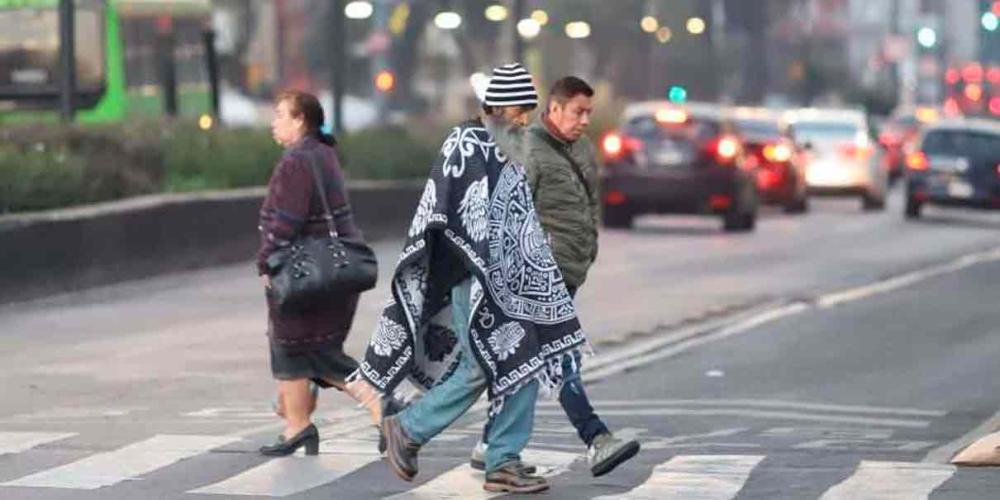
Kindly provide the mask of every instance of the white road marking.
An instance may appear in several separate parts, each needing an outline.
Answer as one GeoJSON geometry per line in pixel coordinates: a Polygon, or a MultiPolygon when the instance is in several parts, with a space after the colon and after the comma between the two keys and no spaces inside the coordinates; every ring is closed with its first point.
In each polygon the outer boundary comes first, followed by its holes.
{"type": "Polygon", "coordinates": [[[222,495],[236,495],[284,497],[327,484],[380,460],[373,442],[344,440],[340,442],[323,443],[320,456],[292,456],[273,459],[230,478],[189,492],[194,493],[222,495]]]}
{"type": "MultiPolygon", "coordinates": [[[[942,417],[947,415],[947,411],[908,408],[854,405],[842,405],[773,400],[751,399],[637,399],[633,400],[596,400],[591,403],[596,407],[678,406],[687,406],[773,408],[828,412],[870,414],[892,414],[902,416],[929,417],[942,417]]],[[[561,405],[556,401],[539,400],[538,407],[555,407],[561,405]]]]}
{"type": "MultiPolygon", "coordinates": [[[[503,493],[493,493],[483,490],[483,485],[485,478],[482,472],[474,470],[466,463],[452,469],[414,489],[389,497],[390,498],[439,499],[482,499],[498,497],[503,493]]],[[[567,471],[574,460],[581,455],[570,453],[527,449],[522,452],[522,460],[526,463],[535,464],[538,468],[538,474],[544,477],[552,477],[567,471]]]]}
{"type": "Polygon", "coordinates": [[[923,460],[924,463],[946,463],[961,450],[987,434],[994,432],[1000,427],[1000,409],[995,414],[983,422],[974,429],[957,439],[930,451],[923,460]]]}
{"type": "Polygon", "coordinates": [[[603,359],[597,368],[589,368],[586,362],[581,376],[585,382],[595,381],[662,359],[672,357],[697,347],[750,331],[767,323],[803,312],[809,309],[808,305],[802,302],[796,302],[755,314],[744,320],[719,328],[711,333],[703,334],[706,328],[704,327],[686,332],[682,340],[672,342],[662,342],[659,347],[642,343],[643,349],[633,353],[634,348],[621,349],[603,359]]]}
{"type": "Polygon", "coordinates": [[[680,455],[656,467],[646,482],[626,493],[597,497],[602,500],[620,499],[639,500],[693,499],[714,500],[728,500],[734,498],[740,491],[754,468],[766,457],[758,455],[680,455]]]}
{"type": "Polygon", "coordinates": [[[0,484],[1,486],[43,487],[91,490],[110,485],[148,473],[187,458],[197,455],[240,439],[232,436],[182,435],[157,435],[147,440],[132,444],[109,452],[99,453],[65,465],[49,469],[15,480],[0,484]]]}
{"type": "Polygon", "coordinates": [[[868,500],[894,500],[903,499],[912,500],[927,499],[929,495],[955,473],[956,467],[947,465],[901,462],[862,461],[853,475],[831,488],[822,496],[820,500],[853,500],[861,498],[868,500]]]}
{"type": "MultiPolygon", "coordinates": [[[[636,408],[634,409],[602,409],[598,412],[602,415],[639,417],[654,416],[727,416],[764,419],[838,423],[849,424],[885,426],[922,429],[930,426],[931,421],[832,415],[811,414],[795,412],[754,410],[748,409],[698,409],[676,408],[636,408]]],[[[564,413],[560,410],[536,410],[536,416],[558,416],[564,413]]]]}
{"type": "Polygon", "coordinates": [[[0,455],[18,453],[35,447],[44,444],[68,438],[77,435],[76,433],[56,433],[34,432],[0,432],[0,455]]]}
{"type": "Polygon", "coordinates": [[[824,295],[818,298],[816,303],[819,308],[830,308],[845,303],[902,288],[933,277],[953,272],[981,263],[1000,260],[1000,248],[987,251],[966,255],[947,263],[936,265],[920,270],[904,274],[871,284],[824,295]]]}

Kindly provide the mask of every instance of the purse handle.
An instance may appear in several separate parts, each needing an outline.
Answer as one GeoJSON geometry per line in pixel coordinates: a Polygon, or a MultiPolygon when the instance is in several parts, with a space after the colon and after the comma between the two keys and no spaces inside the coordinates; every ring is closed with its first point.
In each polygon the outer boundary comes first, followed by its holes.
{"type": "MultiPolygon", "coordinates": [[[[338,238],[339,236],[334,223],[334,218],[327,199],[327,194],[324,190],[325,184],[316,162],[315,155],[306,153],[314,181],[315,188],[324,210],[326,223],[327,222],[329,233],[332,238],[338,238]]],[[[346,204],[338,208],[339,211],[344,208],[348,208],[350,206],[346,204]]]]}

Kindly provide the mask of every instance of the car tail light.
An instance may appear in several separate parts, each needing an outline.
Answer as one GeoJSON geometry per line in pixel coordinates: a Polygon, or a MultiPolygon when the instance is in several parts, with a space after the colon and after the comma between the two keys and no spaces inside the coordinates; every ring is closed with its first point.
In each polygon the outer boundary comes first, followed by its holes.
{"type": "Polygon", "coordinates": [[[628,200],[625,194],[619,191],[610,191],[605,194],[605,201],[607,205],[614,206],[618,206],[623,204],[628,200]]]}
{"type": "Polygon", "coordinates": [[[907,155],[906,164],[909,169],[915,171],[926,171],[929,167],[929,163],[927,157],[923,152],[917,151],[907,155]]]}
{"type": "Polygon", "coordinates": [[[714,153],[719,163],[726,165],[730,165],[740,152],[741,144],[737,139],[731,136],[722,136],[718,138],[713,147],[710,148],[714,153]]]}
{"type": "Polygon", "coordinates": [[[643,146],[642,142],[637,139],[612,132],[606,135],[602,141],[602,149],[606,158],[619,158],[623,156],[627,153],[641,150],[643,146]]]}
{"type": "Polygon", "coordinates": [[[879,142],[885,146],[891,146],[898,145],[902,142],[902,138],[897,134],[890,132],[883,132],[879,137],[879,142]]]}
{"type": "Polygon", "coordinates": [[[789,161],[792,156],[792,151],[791,147],[783,143],[776,144],[772,144],[766,145],[763,149],[763,155],[768,161],[781,163],[789,161]]]}
{"type": "Polygon", "coordinates": [[[729,209],[732,205],[732,200],[731,196],[718,194],[716,195],[711,195],[709,199],[709,205],[711,209],[716,210],[725,210],[729,209]]]}

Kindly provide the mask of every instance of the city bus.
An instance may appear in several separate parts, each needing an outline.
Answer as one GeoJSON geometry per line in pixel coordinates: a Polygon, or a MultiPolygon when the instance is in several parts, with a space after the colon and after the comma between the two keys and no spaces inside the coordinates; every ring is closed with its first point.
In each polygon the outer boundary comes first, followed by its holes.
{"type": "MultiPolygon", "coordinates": [[[[197,116],[210,110],[207,70],[202,34],[209,26],[211,15],[211,0],[75,0],[75,52],[77,79],[76,106],[78,122],[87,123],[116,122],[132,116],[155,116],[163,113],[163,94],[160,82],[159,33],[170,31],[174,39],[173,61],[176,75],[179,114],[197,116]]],[[[57,120],[60,94],[59,24],[58,0],[0,0],[0,124],[57,120]]]]}

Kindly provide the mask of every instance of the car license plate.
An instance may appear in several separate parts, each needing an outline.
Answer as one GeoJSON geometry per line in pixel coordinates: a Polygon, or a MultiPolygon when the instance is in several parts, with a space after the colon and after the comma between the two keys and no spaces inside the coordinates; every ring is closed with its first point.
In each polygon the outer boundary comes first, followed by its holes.
{"type": "Polygon", "coordinates": [[[963,181],[953,180],[948,185],[948,195],[957,198],[970,198],[973,194],[974,191],[972,186],[968,183],[963,181]]]}
{"type": "Polygon", "coordinates": [[[684,158],[683,154],[677,151],[660,151],[655,155],[655,159],[658,164],[670,166],[677,165],[683,163],[684,158]]]}

